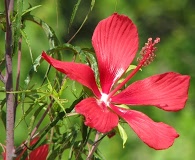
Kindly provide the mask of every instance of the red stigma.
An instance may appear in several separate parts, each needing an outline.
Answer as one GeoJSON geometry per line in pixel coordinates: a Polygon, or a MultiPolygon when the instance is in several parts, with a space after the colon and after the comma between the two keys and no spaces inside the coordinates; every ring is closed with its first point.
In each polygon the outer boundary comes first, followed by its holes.
{"type": "Polygon", "coordinates": [[[144,66],[146,66],[151,63],[154,59],[156,57],[155,52],[157,48],[155,47],[154,46],[158,43],[160,42],[160,38],[156,38],[154,41],[155,42],[152,42],[152,38],[148,38],[148,42],[146,43],[145,44],[145,45],[140,52],[141,57],[136,60],[139,62],[139,65],[144,66]]]}

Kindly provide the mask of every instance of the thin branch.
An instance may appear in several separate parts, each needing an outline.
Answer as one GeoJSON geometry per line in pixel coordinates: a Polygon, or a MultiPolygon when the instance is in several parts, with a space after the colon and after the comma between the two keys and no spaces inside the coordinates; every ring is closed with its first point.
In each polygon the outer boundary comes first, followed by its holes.
{"type": "MultiPolygon", "coordinates": [[[[17,66],[18,64],[17,68],[17,72],[16,83],[16,91],[20,90],[19,89],[20,74],[21,64],[21,57],[22,53],[21,50],[22,38],[19,39],[19,43],[18,46],[19,44],[18,51],[18,58],[17,61],[18,59],[17,66]]],[[[15,101],[14,106],[15,104],[14,108],[16,113],[16,109],[18,104],[18,93],[16,93],[15,96],[15,101]]]]}
{"type": "Polygon", "coordinates": [[[11,16],[13,13],[14,0],[4,0],[5,4],[6,20],[6,40],[5,38],[6,44],[5,58],[6,64],[6,72],[5,79],[6,97],[6,113],[7,111],[6,118],[6,160],[12,160],[14,156],[14,119],[15,115],[14,104],[14,94],[10,92],[14,91],[13,90],[12,63],[12,43],[13,45],[12,36],[12,27],[11,16]]]}
{"type": "Polygon", "coordinates": [[[54,101],[52,98],[51,101],[49,105],[42,116],[37,124],[31,133],[31,136],[30,137],[32,138],[38,129],[45,117],[48,113],[52,106],[54,101]]]}
{"type": "MultiPolygon", "coordinates": [[[[36,134],[37,131],[42,122],[47,114],[51,108],[53,103],[53,100],[51,100],[51,102],[45,111],[35,127],[31,133],[30,138],[30,140],[34,139],[37,135],[36,134]]],[[[17,149],[16,147],[15,154],[16,155],[18,156],[21,152],[22,152],[25,147],[29,148],[27,146],[28,141],[27,140],[21,144],[17,149]]]]}
{"type": "Polygon", "coordinates": [[[91,160],[93,156],[93,155],[97,148],[100,142],[98,139],[99,139],[100,134],[97,130],[95,138],[94,143],[92,146],[91,150],[90,150],[86,160],[91,160]]]}

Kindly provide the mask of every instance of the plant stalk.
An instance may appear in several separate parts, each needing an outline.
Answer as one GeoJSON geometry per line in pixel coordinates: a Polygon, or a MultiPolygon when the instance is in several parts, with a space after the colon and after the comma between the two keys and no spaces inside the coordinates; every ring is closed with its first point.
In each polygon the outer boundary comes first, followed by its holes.
{"type": "Polygon", "coordinates": [[[92,146],[91,150],[90,150],[86,160],[91,160],[93,156],[93,155],[97,148],[100,142],[99,140],[98,142],[99,138],[99,137],[101,133],[100,134],[97,130],[95,138],[94,143],[92,146]]]}
{"type": "Polygon", "coordinates": [[[5,77],[6,98],[6,160],[12,160],[14,157],[14,119],[15,115],[14,102],[14,94],[12,93],[13,89],[12,61],[12,51],[13,51],[12,47],[13,43],[12,36],[12,24],[11,19],[13,12],[14,0],[4,0],[5,4],[6,20],[6,28],[5,43],[6,41],[5,47],[6,51],[5,52],[6,70],[5,77]]]}

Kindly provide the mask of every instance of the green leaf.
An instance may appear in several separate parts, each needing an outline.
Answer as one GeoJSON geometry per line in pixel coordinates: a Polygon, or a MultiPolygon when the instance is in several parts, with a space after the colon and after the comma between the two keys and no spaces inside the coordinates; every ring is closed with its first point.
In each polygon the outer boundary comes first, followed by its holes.
{"type": "Polygon", "coordinates": [[[127,140],[127,135],[125,131],[122,126],[118,123],[118,129],[121,137],[123,141],[123,149],[125,146],[125,144],[127,140]]]}
{"type": "Polygon", "coordinates": [[[123,104],[119,105],[115,105],[121,108],[129,109],[129,107],[127,105],[123,104]]]}
{"type": "MultiPolygon", "coordinates": [[[[133,70],[138,66],[134,65],[130,65],[123,76],[118,80],[117,84],[122,83],[124,81],[128,74],[130,74],[131,70],[133,70]]],[[[139,70],[142,71],[141,67],[139,70]]]]}
{"type": "Polygon", "coordinates": [[[0,104],[0,120],[1,120],[3,124],[4,125],[0,127],[3,129],[6,129],[6,113],[3,109],[4,104],[5,106],[6,99],[3,99],[1,103],[0,104]]]}
{"type": "Polygon", "coordinates": [[[43,5],[39,5],[32,7],[30,6],[29,8],[22,12],[22,16],[38,8],[42,6],[43,5]]]}
{"type": "Polygon", "coordinates": [[[95,0],[91,0],[91,3],[90,8],[82,23],[78,29],[68,42],[69,44],[71,40],[72,42],[72,40],[78,33],[82,28],[87,20],[90,13],[92,11],[95,4],[95,0]]]}
{"type": "Polygon", "coordinates": [[[63,45],[59,45],[47,51],[48,54],[51,53],[49,54],[57,52],[64,50],[69,50],[73,52],[74,54],[78,54],[83,51],[82,50],[80,47],[76,46],[74,46],[68,43],[64,43],[63,45]]]}
{"type": "Polygon", "coordinates": [[[61,86],[59,92],[58,90],[58,95],[61,96],[62,95],[64,90],[67,86],[67,81],[68,80],[64,79],[61,86]]]}
{"type": "Polygon", "coordinates": [[[32,48],[31,50],[30,40],[29,40],[27,35],[25,31],[26,30],[21,29],[20,31],[22,35],[22,36],[24,39],[28,47],[31,59],[31,60],[33,64],[32,48]]]}
{"type": "MultiPolygon", "coordinates": [[[[126,73],[136,68],[138,66],[134,65],[130,65],[126,71],[126,73]]],[[[140,68],[140,70],[141,70],[141,69],[140,68]]]]}
{"type": "Polygon", "coordinates": [[[41,55],[37,57],[34,62],[25,80],[24,80],[26,89],[30,82],[35,71],[36,72],[37,72],[37,68],[40,64],[41,59],[41,55]]]}
{"type": "Polygon", "coordinates": [[[71,27],[75,17],[76,13],[81,2],[81,0],[78,0],[73,9],[73,10],[70,21],[68,29],[68,33],[70,29],[70,27],[71,27]]]}
{"type": "Polygon", "coordinates": [[[17,3],[17,14],[15,16],[15,21],[13,21],[14,35],[14,42],[13,51],[13,55],[17,54],[18,52],[19,47],[18,43],[19,45],[19,40],[21,36],[21,34],[20,30],[22,26],[22,18],[23,4],[23,0],[18,0],[17,3]]]}
{"type": "Polygon", "coordinates": [[[59,41],[56,35],[55,34],[54,30],[45,22],[38,18],[30,14],[24,14],[22,18],[24,22],[25,21],[29,21],[34,22],[34,23],[39,25],[44,31],[47,36],[48,40],[49,40],[50,48],[54,48],[55,46],[59,45],[59,41]]]}
{"type": "Polygon", "coordinates": [[[5,12],[0,12],[0,27],[5,33],[6,31],[6,17],[5,12]]]}
{"type": "MultiPolygon", "coordinates": [[[[67,102],[68,101],[64,99],[60,99],[59,96],[58,92],[54,89],[49,81],[48,82],[48,86],[49,92],[51,95],[51,96],[55,101],[54,105],[53,103],[54,107],[56,102],[64,112],[66,113],[65,108],[64,110],[63,104],[67,102]]],[[[57,108],[56,111],[58,108],[57,106],[57,108]]]]}
{"type": "Polygon", "coordinates": [[[97,160],[106,160],[106,159],[102,153],[101,153],[99,149],[98,148],[95,152],[94,157],[95,155],[94,159],[97,160]]]}
{"type": "Polygon", "coordinates": [[[82,51],[79,55],[85,58],[82,59],[82,62],[87,64],[91,67],[95,74],[96,82],[99,82],[98,76],[99,78],[98,66],[96,58],[94,54],[91,50],[87,49],[83,48],[85,49],[82,49],[82,51]]]}

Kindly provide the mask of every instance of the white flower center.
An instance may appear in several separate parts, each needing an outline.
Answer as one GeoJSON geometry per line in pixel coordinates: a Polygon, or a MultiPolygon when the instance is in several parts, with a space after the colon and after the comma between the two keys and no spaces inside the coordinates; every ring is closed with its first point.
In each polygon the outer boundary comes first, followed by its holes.
{"type": "Polygon", "coordinates": [[[107,106],[109,106],[110,100],[109,102],[108,95],[104,93],[100,94],[102,95],[100,101],[104,102],[106,105],[107,106]]]}

